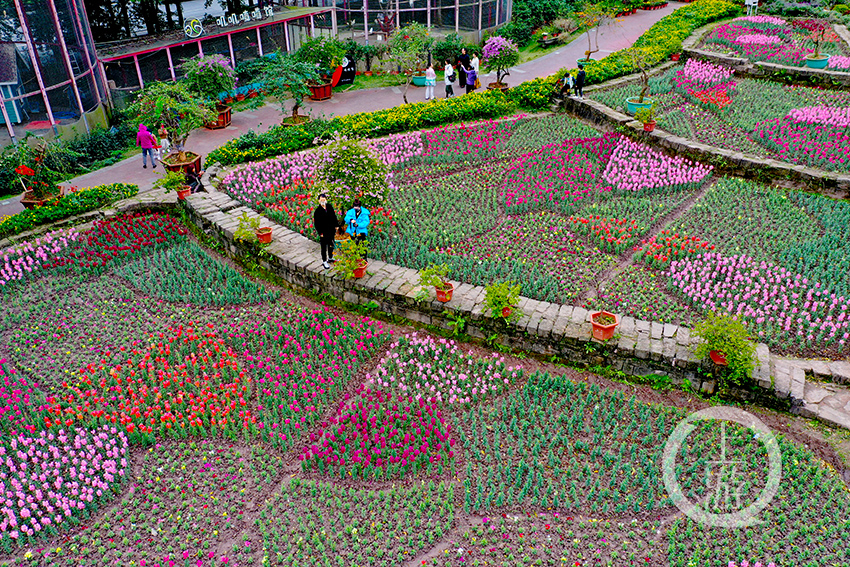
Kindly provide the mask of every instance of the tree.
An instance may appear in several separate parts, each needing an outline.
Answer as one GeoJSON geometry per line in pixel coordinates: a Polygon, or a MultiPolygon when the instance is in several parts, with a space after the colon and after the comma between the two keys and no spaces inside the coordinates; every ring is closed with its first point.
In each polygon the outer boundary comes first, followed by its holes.
{"type": "Polygon", "coordinates": [[[389,188],[389,171],[386,165],[376,156],[375,152],[359,140],[337,137],[323,146],[316,170],[315,178],[324,190],[328,191],[333,202],[347,205],[358,197],[367,208],[381,206],[389,188]]]}
{"type": "Polygon", "coordinates": [[[181,162],[186,161],[184,146],[191,132],[208,122],[215,121],[217,117],[214,104],[199,99],[189,91],[184,83],[170,81],[151,84],[141,91],[128,110],[129,114],[137,116],[140,122],[146,125],[150,131],[155,131],[160,124],[167,128],[169,142],[178,152],[178,158],[181,162]]]}
{"type": "Polygon", "coordinates": [[[502,86],[502,79],[509,74],[508,69],[512,66],[517,64],[519,60],[519,49],[511,40],[498,36],[493,36],[487,40],[483,48],[483,59],[482,63],[486,71],[496,71],[496,82],[498,86],[502,86]]]}
{"type": "Polygon", "coordinates": [[[346,53],[347,49],[345,43],[335,38],[329,38],[321,36],[309,40],[303,43],[294,56],[298,60],[303,62],[312,64],[315,68],[320,76],[324,78],[330,76],[339,65],[346,53]]]}
{"type": "Polygon", "coordinates": [[[634,68],[638,69],[641,74],[641,85],[642,89],[639,98],[638,103],[643,103],[649,87],[648,82],[648,76],[647,69],[657,62],[657,58],[654,58],[647,48],[639,47],[632,47],[627,51],[632,61],[634,68]]]}
{"type": "Polygon", "coordinates": [[[181,67],[185,74],[185,84],[191,92],[205,99],[218,100],[219,93],[232,91],[235,86],[237,79],[229,59],[219,54],[193,57],[184,62],[181,67]]]}
{"type": "Polygon", "coordinates": [[[433,38],[429,37],[429,31],[419,23],[411,23],[401,28],[395,30],[389,40],[389,54],[390,62],[400,68],[406,79],[403,95],[404,103],[408,104],[407,92],[413,76],[426,65],[428,51],[433,43],[433,38]]]}
{"type": "MultiPolygon", "coordinates": [[[[299,123],[299,116],[298,112],[304,97],[311,93],[307,82],[319,80],[319,74],[314,64],[301,61],[290,55],[278,51],[264,72],[262,79],[269,94],[278,98],[281,102],[288,97],[293,98],[292,117],[292,123],[299,123]]],[[[281,111],[284,111],[284,105],[281,103],[281,111]]]]}
{"type": "Polygon", "coordinates": [[[588,48],[585,54],[585,60],[590,59],[590,55],[599,51],[598,37],[600,29],[614,21],[613,14],[605,10],[600,3],[597,5],[587,4],[583,11],[577,14],[581,26],[584,27],[588,43],[588,48]],[[594,40],[595,50],[591,42],[591,31],[595,30],[594,40]]]}

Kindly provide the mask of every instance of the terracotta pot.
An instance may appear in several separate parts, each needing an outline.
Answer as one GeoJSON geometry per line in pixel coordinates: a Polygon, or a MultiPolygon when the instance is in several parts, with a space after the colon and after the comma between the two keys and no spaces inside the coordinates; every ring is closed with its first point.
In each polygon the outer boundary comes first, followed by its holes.
{"type": "Polygon", "coordinates": [[[177,190],[178,199],[181,200],[185,200],[187,196],[191,194],[191,188],[189,187],[185,187],[187,188],[177,190]]]}
{"type": "Polygon", "coordinates": [[[177,160],[178,153],[173,153],[160,160],[167,171],[183,172],[184,173],[189,170],[199,173],[201,169],[201,155],[186,151],[187,161],[181,162],[177,160]]]}
{"type": "Polygon", "coordinates": [[[591,313],[592,337],[598,340],[603,341],[608,340],[612,338],[619,323],[619,317],[616,315],[606,311],[596,311],[591,313]],[[605,323],[597,322],[597,319],[602,319],[603,317],[615,319],[613,323],[605,323]]]}
{"type": "Polygon", "coordinates": [[[230,125],[232,115],[230,106],[219,105],[217,109],[219,114],[216,122],[206,123],[205,128],[214,130],[224,128],[230,125]]]}
{"type": "Polygon", "coordinates": [[[366,271],[368,264],[367,260],[361,260],[358,267],[354,269],[354,278],[361,278],[365,276],[366,271]]]}
{"type": "Polygon", "coordinates": [[[503,92],[507,92],[509,88],[507,84],[494,82],[488,84],[487,90],[500,90],[503,92]]]}
{"type": "Polygon", "coordinates": [[[229,96],[223,100],[224,104],[229,104],[233,102],[233,97],[229,96]]]}
{"type": "Polygon", "coordinates": [[[266,227],[262,227],[258,229],[257,228],[256,233],[257,237],[260,243],[267,244],[271,242],[272,234],[272,228],[266,227]]]}
{"type": "Polygon", "coordinates": [[[248,98],[255,98],[259,95],[258,94],[256,91],[252,90],[247,94],[248,98]]]}
{"type": "Polygon", "coordinates": [[[59,199],[59,196],[53,195],[47,195],[41,199],[37,199],[30,193],[25,193],[20,202],[27,209],[33,209],[47,205],[59,199]]]}
{"type": "Polygon", "coordinates": [[[332,82],[328,82],[321,85],[308,85],[311,91],[311,95],[310,98],[315,101],[321,101],[330,99],[332,96],[332,82]]]}
{"type": "Polygon", "coordinates": [[[373,74],[373,72],[371,71],[365,71],[364,74],[366,76],[372,76],[373,74]]]}
{"type": "Polygon", "coordinates": [[[236,100],[239,101],[244,101],[245,99],[245,95],[243,94],[237,94],[236,96],[236,100]]]}
{"type": "Polygon", "coordinates": [[[509,306],[503,307],[503,308],[501,312],[502,317],[506,318],[510,317],[513,312],[513,307],[509,306]]]}
{"type": "Polygon", "coordinates": [[[710,358],[716,365],[721,366],[727,366],[728,364],[726,355],[721,351],[715,350],[711,350],[709,353],[710,358]]]}
{"type": "Polygon", "coordinates": [[[671,55],[671,60],[674,61],[679,61],[680,59],[680,53],[674,53],[672,54],[671,55]]]}
{"type": "Polygon", "coordinates": [[[448,282],[444,282],[445,289],[441,289],[435,286],[437,301],[445,303],[451,300],[453,292],[453,284],[448,282]]]}
{"type": "Polygon", "coordinates": [[[656,121],[651,121],[644,123],[644,131],[647,132],[651,132],[653,131],[656,124],[656,121]]]}

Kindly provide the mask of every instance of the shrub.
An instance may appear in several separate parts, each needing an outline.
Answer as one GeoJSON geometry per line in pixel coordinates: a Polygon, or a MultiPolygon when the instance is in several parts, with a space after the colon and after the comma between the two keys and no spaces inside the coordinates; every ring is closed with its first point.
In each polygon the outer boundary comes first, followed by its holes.
{"type": "Polygon", "coordinates": [[[755,344],[750,340],[746,329],[740,321],[728,315],[718,315],[711,311],[707,319],[697,324],[691,331],[692,335],[703,340],[696,347],[694,351],[698,359],[706,359],[712,351],[720,351],[726,356],[728,367],[728,374],[724,379],[730,383],[741,386],[749,380],[755,365],[755,344]]]}

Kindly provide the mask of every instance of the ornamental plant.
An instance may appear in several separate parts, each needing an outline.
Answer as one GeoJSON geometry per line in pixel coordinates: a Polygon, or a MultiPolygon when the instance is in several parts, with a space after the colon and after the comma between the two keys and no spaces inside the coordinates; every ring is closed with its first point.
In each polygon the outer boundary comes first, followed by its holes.
{"type": "Polygon", "coordinates": [[[354,270],[362,267],[368,252],[368,245],[366,241],[357,241],[353,239],[346,239],[336,249],[335,257],[336,261],[333,266],[336,272],[345,279],[350,279],[354,278],[354,270]]]}
{"type": "Polygon", "coordinates": [[[325,184],[329,190],[331,202],[339,204],[340,210],[359,198],[368,209],[382,204],[388,191],[391,187],[388,168],[379,160],[379,155],[366,144],[358,140],[337,137],[325,145],[319,152],[315,166],[315,179],[325,184]]]}
{"type": "Polygon", "coordinates": [[[328,78],[340,64],[347,51],[345,43],[336,38],[331,38],[323,36],[319,36],[305,41],[294,55],[296,60],[310,64],[314,67],[321,79],[308,79],[309,84],[319,85],[326,82],[328,78]]]}
{"type": "Polygon", "coordinates": [[[582,11],[576,14],[581,28],[585,28],[585,33],[587,40],[588,48],[585,53],[584,60],[590,60],[590,55],[599,51],[598,37],[600,29],[614,21],[614,14],[601,2],[597,4],[587,4],[582,11]],[[595,32],[592,44],[591,37],[591,31],[595,32]]]}
{"type": "Polygon", "coordinates": [[[406,80],[403,92],[404,103],[408,105],[407,93],[413,77],[425,66],[429,51],[434,41],[426,27],[418,23],[414,22],[393,31],[389,39],[389,61],[394,67],[398,67],[405,76],[406,80]]]}
{"type": "Polygon", "coordinates": [[[180,171],[168,171],[163,174],[160,174],[160,178],[154,182],[153,187],[157,189],[163,189],[167,192],[177,191],[187,187],[186,178],[185,174],[180,171]]]}
{"type": "Polygon", "coordinates": [[[185,76],[185,82],[189,90],[202,99],[207,101],[212,100],[217,102],[221,94],[233,91],[238,80],[229,59],[219,54],[204,56],[197,56],[189,59],[180,66],[185,76]]]}
{"type": "Polygon", "coordinates": [[[490,38],[486,41],[483,47],[483,59],[481,63],[486,71],[496,71],[496,86],[501,87],[505,85],[502,81],[505,76],[509,75],[509,67],[516,65],[519,61],[519,49],[513,41],[497,35],[490,38]]]}
{"type": "Polygon", "coordinates": [[[247,212],[243,212],[238,219],[238,226],[235,231],[234,235],[234,239],[243,242],[255,243],[259,240],[255,231],[259,230],[261,221],[258,217],[249,217],[247,212]]]}
{"type": "Polygon", "coordinates": [[[436,264],[427,266],[419,271],[419,280],[418,285],[424,288],[432,286],[440,290],[445,290],[449,288],[448,277],[449,268],[447,264],[436,264]]]}
{"type": "Polygon", "coordinates": [[[749,338],[747,330],[739,320],[727,315],[710,312],[706,319],[697,324],[691,331],[692,335],[702,340],[694,348],[694,354],[701,360],[707,359],[711,351],[718,351],[727,357],[728,373],[723,376],[726,381],[737,386],[744,386],[751,378],[751,374],[755,366],[755,345],[749,338]]]}
{"type": "MultiPolygon", "coordinates": [[[[286,98],[291,98],[293,102],[291,113],[291,124],[297,124],[305,121],[298,113],[304,97],[310,95],[309,83],[317,83],[320,76],[314,64],[300,60],[293,56],[282,52],[278,50],[266,68],[261,80],[262,80],[268,93],[282,102],[286,98]]],[[[281,113],[285,107],[281,103],[281,113]]]]}
{"type": "Polygon", "coordinates": [[[490,313],[492,317],[501,317],[506,319],[519,318],[515,308],[518,303],[521,285],[513,281],[493,282],[485,288],[485,297],[484,299],[485,307],[490,313]],[[503,312],[507,307],[511,310],[510,315],[503,312]]]}
{"type": "Polygon", "coordinates": [[[816,59],[820,58],[820,47],[825,35],[827,31],[832,29],[830,21],[821,19],[806,19],[804,20],[792,20],[792,26],[805,30],[811,33],[811,37],[815,43],[814,54],[809,58],[816,59]]]}

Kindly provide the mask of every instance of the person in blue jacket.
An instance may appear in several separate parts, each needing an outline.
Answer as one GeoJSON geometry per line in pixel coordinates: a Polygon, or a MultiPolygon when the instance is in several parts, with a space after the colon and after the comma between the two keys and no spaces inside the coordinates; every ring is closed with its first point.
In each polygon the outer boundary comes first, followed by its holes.
{"type": "Polygon", "coordinates": [[[346,226],[346,232],[353,237],[355,241],[362,242],[366,241],[368,234],[368,227],[370,223],[370,214],[369,210],[363,207],[359,199],[354,199],[353,208],[346,213],[344,221],[346,226]]]}

